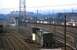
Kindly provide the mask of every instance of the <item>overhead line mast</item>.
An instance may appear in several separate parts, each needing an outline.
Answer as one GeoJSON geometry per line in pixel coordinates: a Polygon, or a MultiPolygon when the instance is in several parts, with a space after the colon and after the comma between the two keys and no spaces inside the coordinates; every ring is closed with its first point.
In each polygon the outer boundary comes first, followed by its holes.
{"type": "Polygon", "coordinates": [[[26,18],[26,0],[19,0],[19,26],[21,24],[22,25],[26,18]]]}

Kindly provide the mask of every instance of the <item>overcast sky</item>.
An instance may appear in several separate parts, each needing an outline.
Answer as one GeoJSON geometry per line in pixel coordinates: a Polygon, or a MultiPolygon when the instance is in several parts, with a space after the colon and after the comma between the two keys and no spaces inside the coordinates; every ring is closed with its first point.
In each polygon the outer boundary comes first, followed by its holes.
{"type": "MultiPolygon", "coordinates": [[[[33,8],[38,9],[36,8],[41,9],[42,9],[42,10],[50,8],[51,9],[57,9],[55,10],[59,9],[58,10],[64,9],[68,9],[72,8],[76,9],[77,7],[77,0],[26,0],[27,10],[31,10],[30,11],[35,9],[33,8]]],[[[17,10],[18,10],[19,2],[19,0],[0,0],[0,11],[3,13],[5,13],[9,11],[10,9],[10,11],[17,10]]]]}

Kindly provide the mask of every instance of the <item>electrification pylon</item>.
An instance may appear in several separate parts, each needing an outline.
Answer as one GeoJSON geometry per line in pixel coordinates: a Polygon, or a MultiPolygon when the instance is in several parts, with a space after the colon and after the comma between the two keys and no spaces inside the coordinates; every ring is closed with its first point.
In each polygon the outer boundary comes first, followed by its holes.
{"type": "Polygon", "coordinates": [[[19,25],[23,25],[24,22],[26,17],[26,0],[19,0],[19,25]]]}

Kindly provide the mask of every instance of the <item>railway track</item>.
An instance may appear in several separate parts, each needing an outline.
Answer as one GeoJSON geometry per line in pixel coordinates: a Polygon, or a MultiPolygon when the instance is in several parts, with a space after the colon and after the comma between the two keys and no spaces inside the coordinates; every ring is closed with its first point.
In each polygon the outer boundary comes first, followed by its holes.
{"type": "Polygon", "coordinates": [[[0,42],[1,48],[0,46],[0,50],[38,50],[35,44],[28,43],[23,40],[25,38],[23,36],[18,33],[14,31],[12,32],[6,33],[6,35],[2,37],[0,37],[1,38],[0,42]]]}

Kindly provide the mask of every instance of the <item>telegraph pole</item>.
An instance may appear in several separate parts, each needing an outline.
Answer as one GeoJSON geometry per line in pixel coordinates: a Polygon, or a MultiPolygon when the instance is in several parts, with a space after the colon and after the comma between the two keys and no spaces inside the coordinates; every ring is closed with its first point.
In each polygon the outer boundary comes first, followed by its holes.
{"type": "Polygon", "coordinates": [[[37,21],[38,13],[38,9],[37,11],[36,22],[37,23],[38,19],[37,21]]]}
{"type": "Polygon", "coordinates": [[[66,47],[66,16],[64,16],[64,50],[68,49],[66,47]]]}

